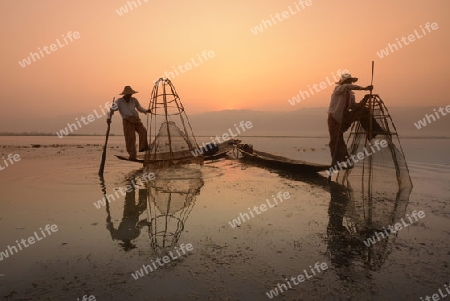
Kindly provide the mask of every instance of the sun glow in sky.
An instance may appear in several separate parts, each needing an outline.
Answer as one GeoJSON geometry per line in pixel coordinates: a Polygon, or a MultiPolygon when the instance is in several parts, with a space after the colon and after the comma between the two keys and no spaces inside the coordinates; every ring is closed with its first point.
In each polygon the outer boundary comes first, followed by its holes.
{"type": "Polygon", "coordinates": [[[301,1],[297,0],[223,1],[192,0],[188,1],[119,0],[107,1],[3,1],[0,8],[5,13],[0,30],[3,48],[1,58],[3,91],[1,100],[0,125],[24,122],[29,118],[44,118],[88,112],[109,101],[120,93],[126,84],[141,92],[136,95],[145,108],[148,104],[154,79],[172,73],[172,80],[189,114],[228,109],[244,109],[274,111],[290,111],[308,107],[327,107],[333,86],[328,83],[338,71],[346,69],[359,79],[360,85],[370,85],[371,61],[375,60],[374,92],[380,94],[389,106],[405,106],[448,105],[448,97],[445,89],[449,78],[449,13],[450,1],[440,0],[431,2],[411,0],[387,1],[301,1]],[[327,83],[296,105],[289,105],[289,99],[321,82],[327,83]],[[201,57],[206,51],[215,56],[201,57]],[[389,53],[380,57],[383,48],[389,53]]]}

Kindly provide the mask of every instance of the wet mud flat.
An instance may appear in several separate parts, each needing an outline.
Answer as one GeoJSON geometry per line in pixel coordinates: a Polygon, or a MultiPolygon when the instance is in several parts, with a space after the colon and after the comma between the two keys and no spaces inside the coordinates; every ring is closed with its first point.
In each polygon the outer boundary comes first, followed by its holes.
{"type": "Polygon", "coordinates": [[[352,226],[356,220],[353,200],[347,198],[341,187],[327,184],[325,175],[306,176],[278,172],[247,164],[235,159],[220,160],[202,166],[160,172],[142,169],[142,165],[119,161],[113,157],[114,151],[109,149],[104,179],[99,179],[97,175],[102,146],[91,145],[80,148],[74,146],[29,148],[5,147],[3,153],[20,153],[22,159],[1,172],[2,203],[0,251],[4,252],[46,225],[57,225],[58,231],[0,261],[0,297],[6,300],[42,300],[81,299],[85,295],[92,295],[98,300],[270,300],[268,293],[276,300],[416,300],[436,292],[448,282],[448,265],[450,261],[448,197],[413,191],[407,204],[401,208],[405,216],[415,210],[424,210],[425,217],[368,248],[363,242],[364,235],[355,231],[352,226]],[[193,249],[167,262],[161,260],[168,252],[190,244],[193,249]],[[108,205],[97,208],[94,203],[102,199],[105,193],[115,197],[108,205]],[[140,180],[143,174],[155,172],[155,180],[147,182],[140,180]],[[326,263],[327,269],[315,269],[315,265],[326,263]],[[289,193],[289,198],[277,198],[280,193],[289,193]],[[144,276],[133,277],[139,269],[144,276]],[[124,190],[131,182],[133,189],[124,190]]]}

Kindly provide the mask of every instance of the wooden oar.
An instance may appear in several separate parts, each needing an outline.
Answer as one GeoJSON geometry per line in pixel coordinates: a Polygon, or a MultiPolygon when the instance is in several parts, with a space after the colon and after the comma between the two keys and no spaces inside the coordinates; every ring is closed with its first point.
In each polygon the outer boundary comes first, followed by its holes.
{"type": "MultiPolygon", "coordinates": [[[[105,143],[103,149],[101,164],[100,166],[98,175],[101,176],[103,176],[104,169],[106,158],[106,152],[109,135],[110,129],[110,121],[107,126],[107,129],[105,143]]],[[[114,107],[115,96],[113,99],[113,105],[114,107]]],[[[112,118],[111,111],[110,112],[110,119],[112,118]]]]}
{"type": "MultiPolygon", "coordinates": [[[[374,61],[372,61],[372,71],[371,80],[371,84],[370,84],[372,87],[373,83],[374,69],[374,61]]],[[[372,95],[372,90],[370,90],[370,95],[372,95]]]]}

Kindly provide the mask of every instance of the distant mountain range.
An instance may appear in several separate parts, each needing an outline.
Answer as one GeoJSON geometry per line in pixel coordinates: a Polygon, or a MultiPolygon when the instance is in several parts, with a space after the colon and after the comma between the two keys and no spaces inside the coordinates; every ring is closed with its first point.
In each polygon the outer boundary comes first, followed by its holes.
{"type": "MultiPolygon", "coordinates": [[[[236,123],[237,127],[241,121],[250,121],[254,127],[245,131],[242,135],[247,136],[289,136],[328,137],[327,116],[327,108],[304,108],[299,110],[290,112],[270,112],[243,110],[231,110],[205,113],[194,115],[190,118],[195,134],[204,136],[213,135],[219,135],[226,132],[229,129],[234,130],[236,123]]],[[[434,115],[433,107],[421,108],[404,108],[399,107],[388,109],[400,135],[407,137],[445,137],[450,138],[450,112],[447,117],[440,114],[440,118],[435,117],[436,121],[429,117],[430,123],[425,119],[426,126],[420,126],[419,130],[415,125],[420,120],[424,123],[425,114],[434,115]]]]}
{"type": "MultiPolygon", "coordinates": [[[[297,111],[287,112],[272,112],[245,110],[229,110],[203,113],[189,116],[195,135],[200,136],[216,136],[231,131],[237,134],[236,126],[238,126],[243,136],[290,136],[323,137],[328,136],[327,121],[327,108],[303,108],[297,111]],[[252,128],[243,131],[239,125],[241,121],[251,122],[252,128]]],[[[450,112],[447,117],[433,111],[434,107],[414,107],[410,108],[400,107],[394,107],[389,109],[399,134],[405,137],[440,137],[450,138],[450,112]],[[436,121],[431,117],[425,118],[425,114],[434,115],[436,121]],[[422,119],[422,125],[417,123],[422,119]],[[420,125],[419,130],[415,124],[420,125]],[[435,115],[438,114],[440,118],[435,115]]],[[[4,125],[0,120],[0,128],[3,133],[26,133],[34,132],[31,134],[46,133],[55,134],[66,127],[68,123],[75,123],[76,118],[80,119],[81,114],[72,116],[60,116],[50,119],[32,121],[33,125],[21,124],[17,126],[10,123],[4,125]]],[[[102,117],[76,130],[72,134],[81,135],[91,134],[98,135],[104,135],[106,130],[106,119],[102,117]]],[[[113,118],[111,133],[117,135],[122,135],[122,126],[117,113],[113,118]]],[[[141,116],[145,124],[147,117],[141,116]]]]}

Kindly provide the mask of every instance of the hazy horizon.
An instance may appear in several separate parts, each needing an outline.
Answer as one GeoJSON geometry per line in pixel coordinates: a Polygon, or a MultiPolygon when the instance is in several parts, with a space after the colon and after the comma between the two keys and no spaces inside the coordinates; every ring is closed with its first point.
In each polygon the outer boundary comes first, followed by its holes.
{"type": "MultiPolygon", "coordinates": [[[[103,109],[128,85],[140,92],[135,95],[144,107],[148,105],[154,81],[161,76],[170,76],[189,116],[226,110],[245,110],[271,112],[296,112],[300,109],[328,107],[331,94],[340,73],[347,71],[359,79],[357,84],[364,86],[371,84],[371,62],[375,61],[373,81],[374,93],[379,94],[388,107],[444,106],[448,104],[446,88],[450,72],[449,50],[450,21],[447,16],[450,6],[450,2],[439,0],[431,4],[421,1],[395,1],[382,0],[375,3],[355,2],[350,5],[332,2],[280,0],[276,2],[263,0],[256,3],[233,0],[222,2],[199,0],[177,3],[165,2],[113,0],[106,3],[94,3],[86,0],[63,3],[50,0],[43,3],[33,1],[0,3],[0,9],[7,11],[0,32],[5,46],[0,61],[6,72],[3,78],[0,118],[0,131],[55,131],[81,117],[103,109]]],[[[356,91],[357,99],[361,99],[365,91],[356,91]]]]}
{"type": "MultiPolygon", "coordinates": [[[[220,135],[229,129],[233,129],[235,124],[239,124],[242,121],[250,121],[254,125],[251,129],[240,135],[273,136],[328,136],[327,121],[327,107],[317,107],[315,108],[302,108],[295,111],[282,111],[230,110],[214,111],[188,115],[192,127],[196,136],[220,135]]],[[[55,135],[64,129],[68,129],[68,124],[76,125],[80,123],[81,127],[69,133],[79,136],[84,135],[104,135],[107,127],[105,115],[85,125],[80,121],[81,117],[87,117],[87,113],[78,115],[71,115],[57,116],[43,120],[35,119],[36,124],[29,126],[23,123],[20,128],[14,125],[3,124],[0,128],[0,134],[12,133],[16,134],[25,133],[38,133],[55,135]]],[[[418,129],[415,125],[427,115],[432,115],[436,107],[429,106],[427,107],[392,107],[388,108],[400,135],[415,137],[450,137],[448,130],[450,126],[450,118],[441,118],[418,129]]],[[[113,116],[111,127],[111,135],[119,136],[123,135],[121,118],[119,114],[113,116]]],[[[147,124],[147,116],[141,115],[142,123],[147,124]]]]}

